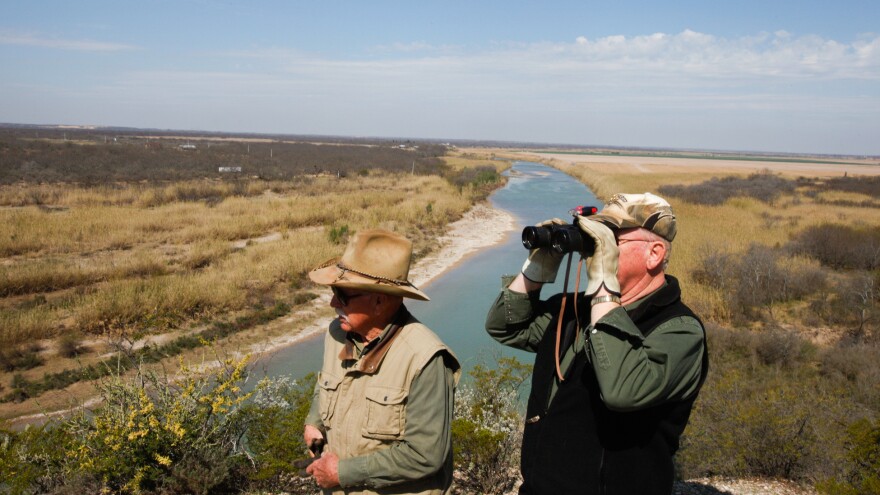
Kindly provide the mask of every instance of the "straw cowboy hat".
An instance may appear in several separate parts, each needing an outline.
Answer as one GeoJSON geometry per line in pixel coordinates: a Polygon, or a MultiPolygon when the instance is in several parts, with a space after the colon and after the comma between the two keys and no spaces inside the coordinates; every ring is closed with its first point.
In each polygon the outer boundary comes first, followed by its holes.
{"type": "Polygon", "coordinates": [[[428,301],[429,297],[407,280],[412,254],[412,242],[400,235],[386,230],[361,230],[352,237],[341,257],[329,260],[313,270],[309,274],[310,279],[317,284],[381,293],[428,301]]]}

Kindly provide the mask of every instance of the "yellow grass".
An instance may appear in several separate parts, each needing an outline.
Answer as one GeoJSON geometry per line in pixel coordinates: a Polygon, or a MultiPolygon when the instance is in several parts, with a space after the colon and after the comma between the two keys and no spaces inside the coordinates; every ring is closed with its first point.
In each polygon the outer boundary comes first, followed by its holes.
{"type": "MultiPolygon", "coordinates": [[[[331,243],[329,229],[346,227],[350,233],[366,228],[383,227],[403,233],[413,240],[418,256],[434,249],[433,239],[471,207],[478,193],[467,188],[460,190],[438,176],[395,175],[373,170],[369,175],[349,178],[309,177],[289,182],[249,180],[232,183],[206,180],[155,185],[141,184],[116,184],[94,187],[67,185],[0,186],[0,223],[7,227],[0,238],[0,342],[13,344],[53,336],[73,330],[94,334],[110,331],[136,333],[163,331],[200,318],[244,309],[254,304],[288,299],[302,286],[309,290],[305,273],[323,260],[341,253],[345,239],[331,243]]],[[[502,169],[506,163],[456,157],[450,165],[457,168],[489,164],[502,169]]]]}

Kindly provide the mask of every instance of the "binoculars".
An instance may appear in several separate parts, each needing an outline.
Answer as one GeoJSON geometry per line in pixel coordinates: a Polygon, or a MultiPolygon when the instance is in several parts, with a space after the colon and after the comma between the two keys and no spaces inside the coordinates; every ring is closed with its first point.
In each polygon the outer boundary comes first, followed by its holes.
{"type": "Polygon", "coordinates": [[[550,248],[561,255],[572,252],[579,252],[587,257],[592,256],[595,250],[595,245],[592,238],[584,233],[577,224],[577,218],[581,216],[588,216],[597,213],[597,208],[592,206],[578,206],[569,211],[573,218],[572,224],[559,225],[555,224],[543,226],[529,226],[524,228],[522,232],[522,245],[529,250],[541,248],[550,248]]]}

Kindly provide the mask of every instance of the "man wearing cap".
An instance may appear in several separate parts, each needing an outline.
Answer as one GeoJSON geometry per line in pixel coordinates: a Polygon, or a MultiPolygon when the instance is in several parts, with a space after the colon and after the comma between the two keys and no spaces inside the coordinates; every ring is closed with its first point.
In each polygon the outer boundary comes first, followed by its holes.
{"type": "Polygon", "coordinates": [[[584,261],[588,274],[584,292],[564,293],[542,300],[539,293],[544,283],[553,283],[563,256],[547,248],[532,250],[519,275],[505,278],[503,289],[487,315],[486,329],[493,338],[506,345],[536,353],[522,446],[521,469],[524,480],[520,494],[671,495],[674,478],[673,456],[708,368],[705,332],[699,319],[681,301],[678,280],[664,273],[677,227],[671,206],[660,197],[647,193],[614,195],[598,215],[576,217],[579,228],[595,245],[595,252],[584,261]]]}
{"type": "Polygon", "coordinates": [[[364,230],[353,236],[341,258],[328,261],[309,273],[311,280],[333,289],[331,304],[338,314],[325,337],[323,363],[304,430],[304,440],[311,447],[326,441],[323,453],[306,470],[327,493],[364,494],[438,494],[447,492],[452,480],[451,425],[454,389],[460,374],[460,366],[453,354],[434,333],[415,319],[403,305],[403,297],[428,301],[429,297],[407,280],[412,251],[412,243],[402,236],[385,230],[364,230]]]}

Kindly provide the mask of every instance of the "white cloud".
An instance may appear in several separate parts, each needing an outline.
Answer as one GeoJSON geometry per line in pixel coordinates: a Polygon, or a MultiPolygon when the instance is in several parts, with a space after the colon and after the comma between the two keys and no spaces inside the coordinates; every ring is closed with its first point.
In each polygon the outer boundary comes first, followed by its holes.
{"type": "Polygon", "coordinates": [[[0,33],[0,45],[15,45],[77,51],[108,52],[136,49],[136,47],[126,44],[105,42],[89,40],[76,40],[51,38],[30,34],[0,33]]]}

